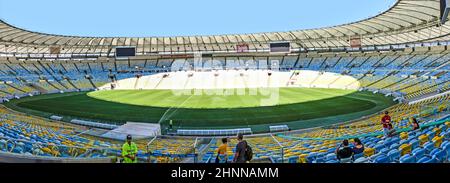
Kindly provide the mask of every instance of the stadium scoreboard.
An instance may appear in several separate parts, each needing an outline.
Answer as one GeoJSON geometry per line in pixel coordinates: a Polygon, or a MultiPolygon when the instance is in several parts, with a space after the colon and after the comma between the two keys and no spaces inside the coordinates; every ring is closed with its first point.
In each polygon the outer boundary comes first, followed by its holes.
{"type": "Polygon", "coordinates": [[[136,56],[136,47],[116,47],[115,50],[116,50],[115,54],[116,58],[123,58],[132,57],[136,56]]]}
{"type": "Polygon", "coordinates": [[[269,45],[271,54],[272,53],[290,53],[291,51],[290,42],[276,42],[274,43],[270,43],[269,45]]]}

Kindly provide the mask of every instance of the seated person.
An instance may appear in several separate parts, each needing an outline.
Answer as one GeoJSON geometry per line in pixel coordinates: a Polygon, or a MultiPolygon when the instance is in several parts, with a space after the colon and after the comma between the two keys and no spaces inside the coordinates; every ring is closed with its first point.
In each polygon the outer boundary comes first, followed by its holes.
{"type": "Polygon", "coordinates": [[[342,144],[341,144],[336,148],[336,152],[337,158],[340,162],[350,162],[353,155],[353,151],[351,147],[349,147],[349,142],[346,138],[345,140],[343,140],[342,144]]]}
{"type": "Polygon", "coordinates": [[[396,135],[396,130],[391,123],[390,125],[389,123],[388,128],[388,137],[392,137],[396,135]]]}
{"type": "Polygon", "coordinates": [[[354,154],[359,154],[364,152],[364,146],[360,140],[359,138],[355,138],[354,141],[354,147],[352,149],[354,154]]]}

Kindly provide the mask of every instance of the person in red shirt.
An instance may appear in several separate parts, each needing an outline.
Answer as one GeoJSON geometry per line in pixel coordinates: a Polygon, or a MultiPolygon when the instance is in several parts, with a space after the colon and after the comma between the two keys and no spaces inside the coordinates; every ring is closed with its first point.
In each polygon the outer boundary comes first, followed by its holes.
{"type": "Polygon", "coordinates": [[[388,137],[389,135],[389,130],[390,132],[389,126],[391,123],[391,117],[389,116],[389,112],[387,111],[385,111],[385,115],[382,117],[381,122],[383,126],[383,130],[385,137],[388,137]]]}

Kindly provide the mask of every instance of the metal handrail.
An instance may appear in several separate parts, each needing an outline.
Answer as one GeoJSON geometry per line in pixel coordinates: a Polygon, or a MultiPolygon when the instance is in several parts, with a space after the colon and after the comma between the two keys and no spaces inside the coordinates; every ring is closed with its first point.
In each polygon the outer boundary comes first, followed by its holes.
{"type": "Polygon", "coordinates": [[[148,142],[146,146],[146,151],[148,155],[148,161],[151,161],[151,156],[152,152],[150,150],[150,146],[149,148],[150,144],[152,144],[157,138],[157,136],[156,136],[148,142]]]}
{"type": "Polygon", "coordinates": [[[278,144],[281,148],[281,156],[282,160],[281,158],[282,161],[280,162],[284,163],[284,149],[285,147],[274,137],[272,133],[270,135],[274,140],[274,141],[278,143],[278,144]]]}

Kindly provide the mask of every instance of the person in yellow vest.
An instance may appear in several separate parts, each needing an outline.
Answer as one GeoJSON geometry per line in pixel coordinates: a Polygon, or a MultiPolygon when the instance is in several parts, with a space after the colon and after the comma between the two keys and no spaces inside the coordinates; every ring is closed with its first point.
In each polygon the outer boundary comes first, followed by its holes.
{"type": "Polygon", "coordinates": [[[124,159],[123,163],[137,163],[137,157],[136,157],[138,150],[136,145],[133,141],[132,143],[132,137],[131,135],[127,135],[126,140],[122,147],[122,156],[124,159]]]}

